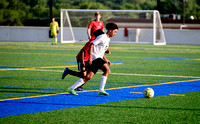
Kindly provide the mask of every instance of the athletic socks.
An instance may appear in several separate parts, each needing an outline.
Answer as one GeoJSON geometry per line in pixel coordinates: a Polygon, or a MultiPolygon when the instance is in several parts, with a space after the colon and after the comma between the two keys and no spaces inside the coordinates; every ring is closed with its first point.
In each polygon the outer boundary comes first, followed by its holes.
{"type": "Polygon", "coordinates": [[[54,44],[54,38],[52,38],[52,44],[54,44]]]}
{"type": "Polygon", "coordinates": [[[53,43],[57,44],[57,38],[52,38],[52,44],[55,44],[53,43]],[[54,41],[55,39],[55,43],[54,41]]]}
{"type": "Polygon", "coordinates": [[[71,89],[75,89],[80,86],[84,84],[85,83],[81,77],[75,84],[70,87],[71,89]]]}
{"type": "Polygon", "coordinates": [[[106,85],[107,77],[106,76],[102,76],[100,86],[100,90],[104,91],[105,83],[106,85]]]}
{"type": "Polygon", "coordinates": [[[77,72],[69,69],[68,71],[70,75],[76,76],[82,78],[83,78],[83,76],[82,72],[77,72]]]}
{"type": "Polygon", "coordinates": [[[55,44],[57,44],[57,38],[55,38],[55,44]]]}
{"type": "MultiPolygon", "coordinates": [[[[70,87],[71,89],[75,89],[84,84],[85,83],[81,77],[75,84],[70,87]]],[[[107,77],[106,76],[102,76],[100,86],[100,90],[104,91],[105,83],[106,85],[107,77]]]]}

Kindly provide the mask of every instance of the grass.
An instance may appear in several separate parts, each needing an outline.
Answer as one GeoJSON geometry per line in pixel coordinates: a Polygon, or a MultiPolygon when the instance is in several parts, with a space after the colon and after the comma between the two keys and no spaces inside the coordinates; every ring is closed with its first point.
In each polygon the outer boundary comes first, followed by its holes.
{"type": "MultiPolygon", "coordinates": [[[[51,45],[47,42],[0,42],[0,99],[5,99],[25,97],[59,93],[66,92],[66,88],[67,88],[77,81],[78,77],[67,76],[65,80],[60,79],[63,71],[65,67],[69,67],[74,70],[77,70],[76,61],[75,57],[84,44],[85,43],[65,44],[51,45]],[[15,69],[17,67],[24,70],[15,69]],[[6,69],[5,67],[10,67],[6,69]]],[[[192,92],[190,93],[184,93],[184,96],[161,96],[148,99],[139,99],[115,102],[90,106],[71,108],[45,112],[13,116],[0,118],[0,123],[200,123],[200,111],[199,100],[200,92],[192,92]]],[[[199,77],[200,67],[200,46],[192,45],[172,45],[158,46],[139,44],[123,44],[111,43],[109,48],[113,54],[106,56],[112,63],[110,67],[111,73],[108,78],[106,88],[112,88],[129,86],[161,83],[185,80],[196,79],[199,77]]],[[[95,90],[99,88],[99,84],[102,72],[100,70],[99,73],[94,76],[91,81],[85,84],[84,87],[87,90],[95,90]]]]}

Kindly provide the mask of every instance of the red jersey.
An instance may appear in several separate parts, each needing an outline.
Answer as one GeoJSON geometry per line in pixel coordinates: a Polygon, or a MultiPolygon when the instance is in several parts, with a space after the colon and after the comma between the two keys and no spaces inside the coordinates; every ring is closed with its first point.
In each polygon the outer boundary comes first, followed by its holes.
{"type": "MultiPolygon", "coordinates": [[[[90,41],[88,41],[82,49],[84,52],[84,61],[88,61],[89,59],[89,49],[91,44],[96,37],[93,35],[94,32],[100,29],[104,30],[102,29],[104,29],[103,21],[99,20],[101,21],[98,22],[94,20],[90,22],[88,28],[89,29],[91,29],[91,37],[90,41]]],[[[76,57],[76,58],[80,60],[81,58],[81,50],[76,57]]]]}
{"type": "Polygon", "coordinates": [[[100,20],[98,23],[96,20],[94,20],[90,22],[88,26],[88,29],[91,29],[91,39],[89,40],[94,40],[95,38],[96,37],[92,34],[99,29],[103,29],[102,30],[104,29],[103,21],[100,20]]]}
{"type": "MultiPolygon", "coordinates": [[[[89,49],[91,44],[93,40],[89,40],[91,41],[88,41],[82,49],[84,52],[84,61],[88,61],[89,59],[89,49]]],[[[82,58],[81,53],[83,52],[80,51],[76,57],[77,59],[81,61],[81,56],[82,58]]]]}

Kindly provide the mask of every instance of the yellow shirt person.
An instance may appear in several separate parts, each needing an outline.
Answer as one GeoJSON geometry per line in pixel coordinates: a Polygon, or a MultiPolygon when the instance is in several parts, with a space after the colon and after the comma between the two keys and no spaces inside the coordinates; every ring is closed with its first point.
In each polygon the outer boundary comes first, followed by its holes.
{"type": "Polygon", "coordinates": [[[53,36],[52,41],[52,45],[55,44],[56,46],[57,42],[57,34],[59,30],[58,22],[55,21],[55,18],[52,18],[52,22],[50,24],[50,29],[52,38],[53,36]],[[54,40],[55,37],[55,42],[54,40]]]}

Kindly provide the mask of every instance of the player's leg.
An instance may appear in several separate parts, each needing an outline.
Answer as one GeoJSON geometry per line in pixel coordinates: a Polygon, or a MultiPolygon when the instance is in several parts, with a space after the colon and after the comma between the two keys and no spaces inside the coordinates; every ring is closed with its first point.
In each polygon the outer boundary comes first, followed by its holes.
{"type": "MultiPolygon", "coordinates": [[[[98,93],[100,95],[110,95],[104,91],[104,89],[107,79],[108,74],[109,76],[110,70],[107,63],[103,60],[104,59],[99,58],[93,61],[91,67],[90,65],[88,69],[92,71],[93,71],[94,75],[96,73],[98,69],[100,69],[104,72],[102,78],[101,77],[100,89],[98,93]]],[[[88,79],[92,78],[91,77],[87,77],[88,75],[89,76],[87,73],[87,76],[86,76],[88,79]]],[[[88,80],[83,80],[86,81],[88,80]]]]}
{"type": "Polygon", "coordinates": [[[52,35],[52,46],[54,43],[54,37],[52,35]]]}
{"type": "Polygon", "coordinates": [[[94,76],[94,73],[95,75],[99,68],[100,67],[103,65],[99,66],[98,68],[98,61],[93,61],[92,65],[88,67],[87,75],[84,77],[78,80],[74,85],[67,89],[67,91],[73,95],[79,95],[77,94],[76,93],[74,89],[78,88],[79,87],[84,84],[94,76]]]}
{"type": "Polygon", "coordinates": [[[73,76],[79,77],[82,78],[83,76],[82,72],[78,72],[71,70],[68,68],[66,68],[63,73],[62,75],[62,79],[63,79],[69,74],[73,76]]]}
{"type": "Polygon", "coordinates": [[[83,79],[83,80],[85,83],[91,79],[97,71],[97,70],[94,71],[88,70],[87,74],[83,79]]]}
{"type": "MultiPolygon", "coordinates": [[[[88,61],[85,61],[85,65],[87,66],[82,65],[81,62],[79,62],[77,59],[77,63],[79,63],[78,65],[78,69],[82,75],[82,77],[85,77],[87,74],[88,68],[87,70],[88,65],[88,61]]],[[[85,90],[84,90],[82,86],[85,84],[82,85],[75,89],[75,90],[80,91],[87,91],[85,90]]]]}
{"type": "Polygon", "coordinates": [[[101,78],[100,88],[98,94],[101,95],[110,95],[104,91],[105,83],[106,85],[107,78],[110,72],[110,70],[107,63],[105,63],[100,69],[104,72],[101,78]]]}
{"type": "MultiPolygon", "coordinates": [[[[73,76],[79,77],[82,78],[85,76],[86,76],[86,68],[87,66],[82,65],[80,61],[77,60],[77,63],[79,72],[71,70],[68,68],[65,69],[62,75],[62,79],[63,79],[69,74],[73,76]]],[[[87,64],[89,62],[86,61],[85,63],[87,64]]]]}
{"type": "Polygon", "coordinates": [[[79,79],[76,83],[66,90],[71,94],[74,95],[78,95],[75,91],[75,89],[82,85],[92,78],[94,74],[92,71],[89,71],[87,75],[83,78],[79,79]]]}
{"type": "Polygon", "coordinates": [[[57,43],[57,33],[55,33],[55,46],[57,43]]]}
{"type": "Polygon", "coordinates": [[[52,46],[54,44],[56,33],[55,31],[51,31],[52,41],[52,46]]]}

